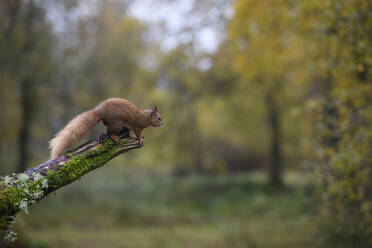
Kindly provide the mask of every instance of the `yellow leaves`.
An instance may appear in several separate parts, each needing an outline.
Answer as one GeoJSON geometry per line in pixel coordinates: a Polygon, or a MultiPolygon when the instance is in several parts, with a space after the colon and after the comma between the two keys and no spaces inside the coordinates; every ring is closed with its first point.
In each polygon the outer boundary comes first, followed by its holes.
{"type": "Polygon", "coordinates": [[[245,80],[249,84],[255,84],[264,92],[269,90],[280,81],[285,81],[287,87],[291,87],[290,85],[300,82],[294,75],[306,76],[303,70],[297,65],[300,60],[304,61],[304,44],[300,36],[295,32],[289,20],[295,16],[298,11],[295,6],[290,5],[288,1],[266,1],[243,0],[235,2],[235,15],[229,26],[229,38],[235,49],[234,68],[245,80]]]}

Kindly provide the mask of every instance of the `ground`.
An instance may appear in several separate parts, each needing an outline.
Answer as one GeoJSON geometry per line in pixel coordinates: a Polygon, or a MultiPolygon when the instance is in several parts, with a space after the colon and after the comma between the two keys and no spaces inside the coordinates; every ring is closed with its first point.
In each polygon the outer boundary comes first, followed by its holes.
{"type": "Polygon", "coordinates": [[[259,172],[230,175],[206,176],[196,176],[176,178],[164,172],[158,172],[136,169],[122,169],[106,167],[91,173],[80,180],[51,195],[31,208],[30,215],[19,215],[17,227],[19,238],[30,247],[53,247],[58,248],[73,247],[107,247],[114,248],[134,247],[138,248],[153,247],[165,248],[188,247],[234,248],[257,247],[263,248],[314,247],[320,244],[316,228],[316,212],[310,207],[309,200],[305,193],[307,185],[302,175],[290,173],[285,176],[286,190],[278,191],[267,188],[264,174],[259,172]]]}

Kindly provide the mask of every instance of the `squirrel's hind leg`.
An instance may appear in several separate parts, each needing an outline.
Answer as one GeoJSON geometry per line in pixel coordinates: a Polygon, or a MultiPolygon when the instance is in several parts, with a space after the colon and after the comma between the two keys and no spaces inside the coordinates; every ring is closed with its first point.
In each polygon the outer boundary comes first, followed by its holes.
{"type": "Polygon", "coordinates": [[[121,135],[122,131],[122,128],[116,128],[118,127],[113,128],[111,125],[109,128],[108,126],[106,132],[109,136],[117,145],[120,144],[120,140],[119,135],[121,135]]]}
{"type": "Polygon", "coordinates": [[[120,144],[120,139],[117,135],[111,134],[108,136],[114,141],[116,145],[120,144]]]}

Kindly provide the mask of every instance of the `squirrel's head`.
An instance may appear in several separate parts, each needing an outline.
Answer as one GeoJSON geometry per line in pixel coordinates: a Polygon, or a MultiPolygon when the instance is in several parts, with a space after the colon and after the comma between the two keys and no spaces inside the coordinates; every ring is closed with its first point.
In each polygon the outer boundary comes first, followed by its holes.
{"type": "Polygon", "coordinates": [[[164,123],[159,113],[158,114],[158,109],[156,105],[154,106],[156,107],[150,107],[150,112],[151,110],[150,114],[151,118],[150,125],[154,127],[159,127],[164,124],[164,123]]]}

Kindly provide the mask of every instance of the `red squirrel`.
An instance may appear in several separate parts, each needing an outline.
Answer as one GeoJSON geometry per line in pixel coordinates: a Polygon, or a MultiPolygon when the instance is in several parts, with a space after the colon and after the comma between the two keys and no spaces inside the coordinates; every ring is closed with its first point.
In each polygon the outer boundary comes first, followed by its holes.
{"type": "Polygon", "coordinates": [[[149,126],[158,127],[164,124],[156,106],[153,108],[142,110],[129,101],[121,98],[111,98],[102,102],[97,106],[94,109],[84,112],[73,119],[60,131],[56,134],[54,138],[48,143],[51,151],[51,159],[55,158],[62,154],[65,149],[78,142],[102,120],[104,125],[107,127],[107,133],[117,144],[120,140],[117,134],[123,129],[126,124],[130,126],[142,145],[144,137],[141,134],[143,129],[149,126]]]}

